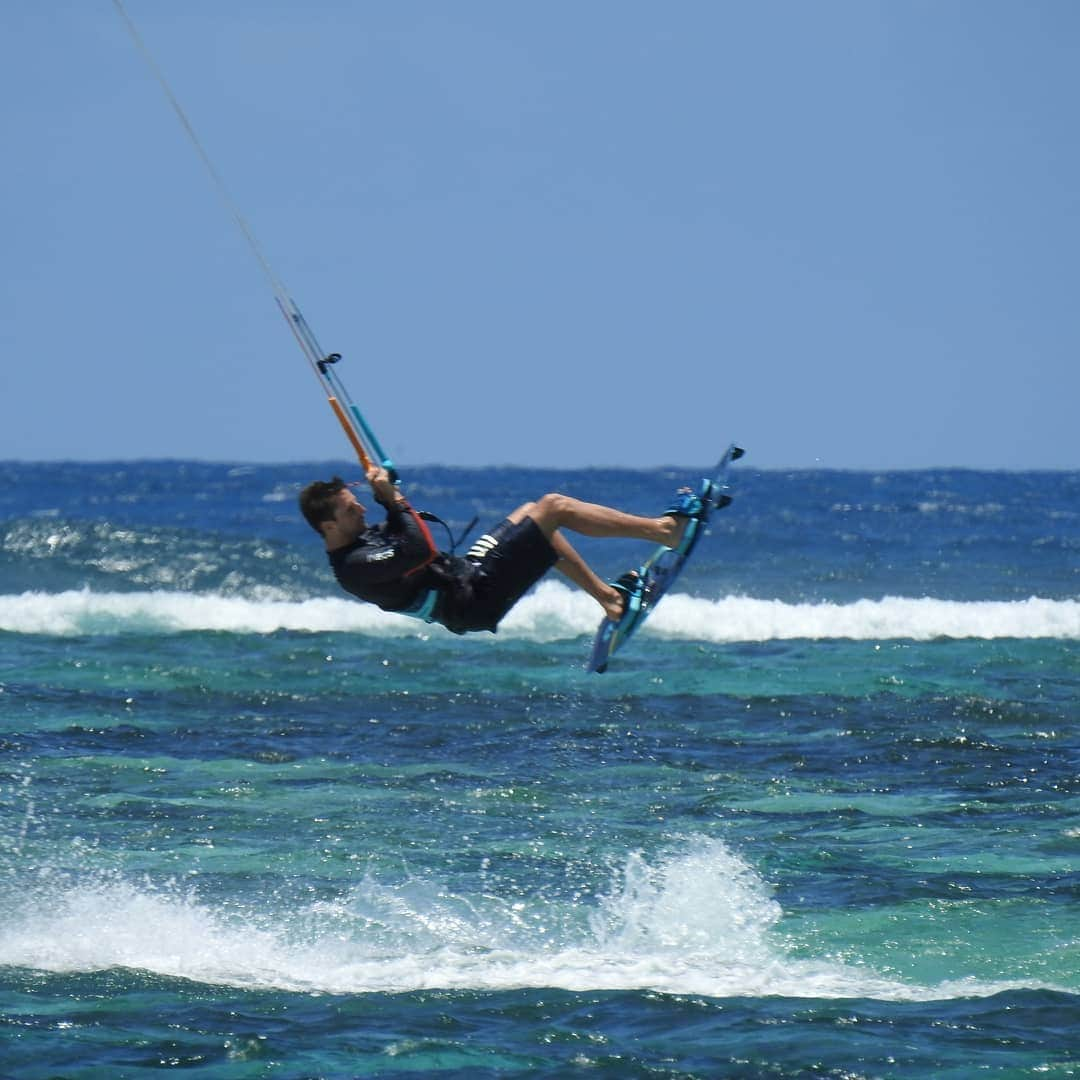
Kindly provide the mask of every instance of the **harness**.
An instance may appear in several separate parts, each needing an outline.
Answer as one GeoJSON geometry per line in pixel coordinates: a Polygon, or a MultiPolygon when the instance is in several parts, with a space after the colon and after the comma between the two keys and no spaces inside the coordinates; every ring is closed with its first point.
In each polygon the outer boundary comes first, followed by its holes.
{"type": "Polygon", "coordinates": [[[419,619],[427,623],[435,622],[434,611],[441,594],[439,589],[432,589],[427,591],[412,607],[399,611],[398,613],[419,619]]]}
{"type": "MultiPolygon", "coordinates": [[[[426,623],[435,622],[434,613],[441,595],[441,589],[431,588],[421,595],[409,608],[400,610],[396,613],[419,619],[426,623]]],[[[455,539],[448,523],[429,511],[414,511],[410,506],[408,511],[424,521],[437,522],[446,530],[450,541],[450,553],[453,554],[456,549],[465,539],[477,523],[478,517],[474,516],[455,539]]],[[[437,551],[426,527],[420,525],[434,553],[416,571],[426,566],[436,557],[437,551]]]]}

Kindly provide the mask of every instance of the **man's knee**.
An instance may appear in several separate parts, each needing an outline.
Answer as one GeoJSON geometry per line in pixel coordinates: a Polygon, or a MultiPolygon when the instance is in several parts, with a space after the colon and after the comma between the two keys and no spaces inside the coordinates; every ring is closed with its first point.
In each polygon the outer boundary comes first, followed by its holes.
{"type": "Polygon", "coordinates": [[[558,493],[547,493],[537,500],[536,507],[539,513],[546,518],[560,522],[574,501],[571,497],[558,493]]]}
{"type": "Polygon", "coordinates": [[[563,523],[567,512],[574,500],[567,496],[557,493],[547,493],[534,502],[518,509],[528,514],[538,526],[546,532],[556,529],[563,523]]]}

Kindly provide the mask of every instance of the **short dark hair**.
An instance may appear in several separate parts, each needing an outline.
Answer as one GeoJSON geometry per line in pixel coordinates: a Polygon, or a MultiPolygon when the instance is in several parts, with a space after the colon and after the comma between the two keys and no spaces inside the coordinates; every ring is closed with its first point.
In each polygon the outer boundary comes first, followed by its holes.
{"type": "Polygon", "coordinates": [[[322,535],[321,523],[334,519],[337,508],[337,495],[348,486],[340,476],[334,476],[330,481],[314,481],[301,490],[299,497],[299,507],[304,517],[314,530],[322,535]]]}

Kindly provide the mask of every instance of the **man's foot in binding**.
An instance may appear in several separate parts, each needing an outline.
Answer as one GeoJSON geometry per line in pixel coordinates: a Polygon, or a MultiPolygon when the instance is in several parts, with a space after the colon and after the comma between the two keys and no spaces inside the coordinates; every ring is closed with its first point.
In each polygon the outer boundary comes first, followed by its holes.
{"type": "Polygon", "coordinates": [[[641,586],[642,580],[637,570],[630,570],[609,584],[616,594],[616,598],[609,603],[602,603],[607,619],[618,624],[629,611],[630,601],[633,596],[641,586]]]}
{"type": "MultiPolygon", "coordinates": [[[[680,545],[691,520],[700,520],[706,508],[701,497],[690,487],[683,487],[676,491],[669,506],[665,509],[662,516],[671,518],[673,522],[672,536],[666,543],[667,547],[674,549],[680,545]]],[[[710,490],[712,482],[706,481],[710,490]]],[[[706,489],[703,493],[707,495],[709,493],[706,489]]]]}

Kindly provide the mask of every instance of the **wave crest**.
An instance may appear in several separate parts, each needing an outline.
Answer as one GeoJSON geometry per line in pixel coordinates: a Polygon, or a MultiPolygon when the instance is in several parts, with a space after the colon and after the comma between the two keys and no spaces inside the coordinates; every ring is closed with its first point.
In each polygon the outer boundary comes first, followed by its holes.
{"type": "MultiPolygon", "coordinates": [[[[1080,639],[1080,601],[1031,598],[1020,601],[968,601],[891,597],[842,603],[800,603],[732,596],[712,601],[676,593],[664,599],[641,633],[670,639],[725,643],[804,639],[891,640],[1032,638],[1080,639]]],[[[0,631],[56,636],[196,632],[263,634],[285,631],[354,633],[387,638],[446,632],[345,598],[321,597],[296,601],[269,587],[247,596],[161,591],[119,593],[84,590],[0,595],[0,631]]],[[[500,628],[500,636],[537,641],[571,640],[594,633],[599,613],[594,601],[555,582],[545,582],[512,611],[500,628]]]]}

